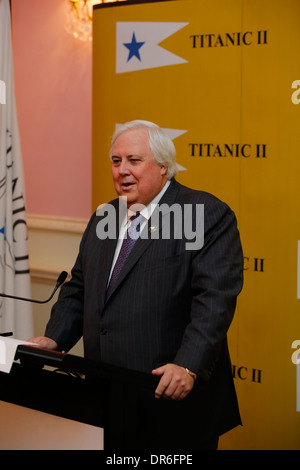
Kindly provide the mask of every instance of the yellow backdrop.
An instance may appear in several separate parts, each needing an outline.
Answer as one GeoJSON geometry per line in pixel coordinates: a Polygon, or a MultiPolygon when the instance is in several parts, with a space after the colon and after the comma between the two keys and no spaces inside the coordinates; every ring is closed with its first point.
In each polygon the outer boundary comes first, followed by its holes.
{"type": "Polygon", "coordinates": [[[297,367],[292,361],[292,343],[300,337],[300,303],[298,242],[300,238],[299,190],[300,149],[300,0],[178,0],[99,6],[94,9],[93,98],[93,208],[115,197],[110,175],[109,149],[111,136],[117,124],[134,119],[152,120],[167,130],[174,139],[180,170],[177,181],[194,188],[209,191],[228,203],[237,215],[245,257],[245,283],[229,335],[234,376],[244,425],[223,436],[220,443],[220,449],[300,449],[300,411],[297,407],[297,367]]]}

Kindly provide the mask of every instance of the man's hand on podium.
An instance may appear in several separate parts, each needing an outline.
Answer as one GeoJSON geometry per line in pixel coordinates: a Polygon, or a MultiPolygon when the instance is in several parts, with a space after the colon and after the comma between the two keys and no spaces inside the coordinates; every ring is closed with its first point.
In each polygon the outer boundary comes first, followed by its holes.
{"type": "Polygon", "coordinates": [[[161,376],[159,383],[155,391],[155,398],[161,398],[175,400],[181,400],[187,396],[193,388],[194,384],[194,379],[187,371],[184,367],[179,366],[175,364],[167,364],[151,371],[153,375],[161,376]]]}
{"type": "Polygon", "coordinates": [[[39,347],[43,349],[54,350],[56,350],[58,347],[57,343],[53,340],[47,337],[41,336],[33,338],[32,338],[28,340],[28,342],[35,343],[37,347],[39,347]]]}

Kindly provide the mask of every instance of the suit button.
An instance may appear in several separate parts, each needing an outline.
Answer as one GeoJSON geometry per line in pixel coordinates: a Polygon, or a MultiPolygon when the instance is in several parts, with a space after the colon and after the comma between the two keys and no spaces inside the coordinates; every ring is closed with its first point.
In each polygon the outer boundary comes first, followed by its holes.
{"type": "Polygon", "coordinates": [[[100,335],[106,335],[108,331],[106,328],[102,328],[100,331],[100,335]]]}

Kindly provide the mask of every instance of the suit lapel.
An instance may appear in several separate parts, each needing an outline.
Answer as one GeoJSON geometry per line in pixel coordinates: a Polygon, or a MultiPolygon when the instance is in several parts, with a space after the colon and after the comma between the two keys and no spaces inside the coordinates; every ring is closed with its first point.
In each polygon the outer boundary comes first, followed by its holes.
{"type": "Polygon", "coordinates": [[[99,246],[101,246],[101,255],[97,256],[98,262],[98,270],[99,276],[98,281],[99,283],[97,287],[98,291],[98,299],[100,310],[101,311],[105,303],[105,299],[106,289],[113,260],[114,254],[116,249],[119,233],[119,223],[118,200],[114,200],[112,204],[114,205],[116,213],[116,238],[111,238],[109,237],[103,240],[99,241],[99,246]]]}
{"type": "Polygon", "coordinates": [[[99,269],[98,267],[99,277],[99,285],[97,286],[99,295],[99,306],[102,308],[105,302],[105,297],[108,280],[113,259],[117,243],[117,239],[111,239],[107,239],[102,241],[103,252],[101,257],[99,257],[98,261],[99,269]]]}

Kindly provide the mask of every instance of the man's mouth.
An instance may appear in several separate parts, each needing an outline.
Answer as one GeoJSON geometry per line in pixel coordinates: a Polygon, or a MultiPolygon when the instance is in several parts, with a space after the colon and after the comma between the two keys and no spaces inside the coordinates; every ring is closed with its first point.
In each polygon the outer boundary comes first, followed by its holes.
{"type": "Polygon", "coordinates": [[[121,187],[125,189],[128,189],[132,187],[135,183],[133,182],[125,182],[121,184],[121,187]]]}

